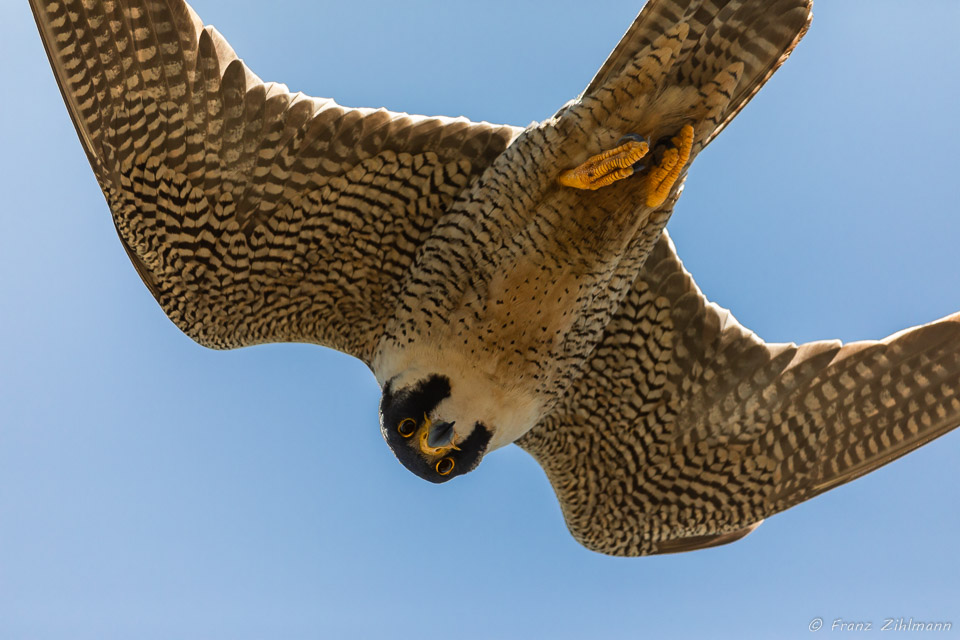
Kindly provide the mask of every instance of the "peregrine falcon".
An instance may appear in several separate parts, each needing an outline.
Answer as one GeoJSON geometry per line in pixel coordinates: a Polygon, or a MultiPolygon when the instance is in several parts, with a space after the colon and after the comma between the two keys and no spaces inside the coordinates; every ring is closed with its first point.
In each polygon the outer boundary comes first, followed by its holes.
{"type": "Polygon", "coordinates": [[[628,556],[687,551],[728,543],[747,535],[766,518],[900,457],[960,424],[960,313],[871,343],[767,344],[702,295],[678,258],[665,229],[692,162],[786,60],[810,25],[812,0],[650,0],[582,94],[552,116],[526,128],[346,107],[262,81],[247,68],[215,28],[205,25],[183,0],[29,0],[56,78],[123,245],[141,278],[171,320],[197,343],[219,349],[282,341],[315,343],[348,353],[368,364],[382,388],[379,429],[403,466],[429,482],[444,482],[475,469],[487,453],[514,442],[540,462],[557,494],[568,527],[578,541],[597,552],[628,556]]]}

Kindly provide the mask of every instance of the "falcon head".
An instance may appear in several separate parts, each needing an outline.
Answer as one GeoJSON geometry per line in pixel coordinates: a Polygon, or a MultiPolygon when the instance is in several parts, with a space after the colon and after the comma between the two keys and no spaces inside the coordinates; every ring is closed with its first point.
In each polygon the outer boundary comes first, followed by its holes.
{"type": "Polygon", "coordinates": [[[451,395],[450,380],[445,376],[431,375],[409,386],[395,388],[390,381],[384,386],[380,407],[381,430],[384,438],[400,462],[409,470],[418,476],[433,483],[442,483],[472,470],[479,464],[490,442],[492,433],[484,424],[459,417],[447,416],[438,411],[438,406],[451,395]]]}

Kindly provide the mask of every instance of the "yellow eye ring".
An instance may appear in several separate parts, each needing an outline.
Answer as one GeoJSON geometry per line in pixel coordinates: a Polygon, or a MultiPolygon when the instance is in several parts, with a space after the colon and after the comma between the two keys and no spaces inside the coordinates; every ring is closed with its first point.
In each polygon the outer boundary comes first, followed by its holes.
{"type": "Polygon", "coordinates": [[[445,457],[438,461],[436,465],[436,470],[439,475],[444,476],[449,475],[455,467],[455,461],[450,457],[445,457]]]}
{"type": "Polygon", "coordinates": [[[406,418],[399,423],[397,430],[402,437],[409,438],[416,432],[416,421],[411,418],[406,418]]]}

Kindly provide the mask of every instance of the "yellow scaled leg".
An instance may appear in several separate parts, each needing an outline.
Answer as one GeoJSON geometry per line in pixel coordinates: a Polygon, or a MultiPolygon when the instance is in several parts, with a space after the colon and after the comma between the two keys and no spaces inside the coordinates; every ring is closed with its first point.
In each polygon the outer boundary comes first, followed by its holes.
{"type": "Polygon", "coordinates": [[[559,177],[559,181],[562,185],[575,188],[594,190],[607,186],[617,181],[630,176],[634,173],[633,165],[647,154],[649,150],[648,142],[632,140],[615,148],[590,158],[578,167],[562,172],[559,177]]]}
{"type": "Polygon", "coordinates": [[[651,168],[650,172],[646,178],[648,186],[646,200],[647,207],[655,208],[663,204],[680,175],[683,168],[689,159],[694,139],[694,128],[688,124],[683,127],[678,134],[671,139],[674,146],[665,152],[659,164],[651,168]]]}

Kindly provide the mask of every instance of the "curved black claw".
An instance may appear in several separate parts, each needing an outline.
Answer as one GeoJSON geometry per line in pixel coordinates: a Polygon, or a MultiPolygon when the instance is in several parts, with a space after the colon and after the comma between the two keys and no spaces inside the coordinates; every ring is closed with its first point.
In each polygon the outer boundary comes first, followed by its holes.
{"type": "Polygon", "coordinates": [[[615,146],[619,146],[626,143],[628,141],[643,142],[647,142],[646,138],[638,134],[632,133],[628,133],[621,137],[617,142],[615,146]]]}

